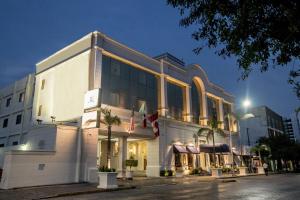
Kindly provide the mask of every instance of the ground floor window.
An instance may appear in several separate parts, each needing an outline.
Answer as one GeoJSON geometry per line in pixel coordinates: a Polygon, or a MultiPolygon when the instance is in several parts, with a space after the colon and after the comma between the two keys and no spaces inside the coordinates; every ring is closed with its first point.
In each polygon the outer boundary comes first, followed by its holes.
{"type": "Polygon", "coordinates": [[[182,167],[181,159],[181,155],[179,153],[175,153],[175,167],[182,167]]]}
{"type": "Polygon", "coordinates": [[[193,155],[192,154],[188,154],[188,165],[191,169],[193,166],[193,155]]]}

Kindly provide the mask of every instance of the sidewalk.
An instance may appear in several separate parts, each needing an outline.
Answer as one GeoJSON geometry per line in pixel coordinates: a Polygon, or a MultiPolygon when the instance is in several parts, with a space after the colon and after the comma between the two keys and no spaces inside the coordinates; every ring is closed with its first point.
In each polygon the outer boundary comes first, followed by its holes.
{"type": "Polygon", "coordinates": [[[26,200],[39,199],[50,199],[56,197],[84,194],[90,193],[109,192],[114,191],[131,189],[144,187],[148,187],[160,185],[169,185],[186,183],[201,182],[210,182],[218,180],[227,179],[232,179],[245,177],[250,176],[256,176],[259,174],[250,174],[246,176],[230,176],[232,175],[224,176],[219,178],[215,178],[210,176],[193,176],[193,175],[181,177],[159,177],[155,178],[143,177],[135,177],[134,180],[118,180],[119,188],[115,189],[107,190],[101,189],[97,189],[97,184],[83,183],[66,184],[58,185],[42,186],[22,188],[13,189],[5,190],[0,190],[0,199],[7,200],[17,200],[22,199],[26,200]]]}
{"type": "Polygon", "coordinates": [[[186,177],[159,177],[155,178],[141,177],[137,177],[132,180],[118,180],[119,188],[107,190],[103,189],[97,189],[97,184],[83,183],[66,184],[58,185],[42,186],[32,187],[20,188],[5,190],[0,190],[0,199],[7,200],[17,200],[22,199],[26,200],[39,199],[50,199],[50,198],[66,196],[91,193],[107,192],[145,187],[156,185],[178,184],[179,183],[185,182],[202,181],[206,182],[215,180],[216,179],[211,177],[189,176],[186,177]]]}

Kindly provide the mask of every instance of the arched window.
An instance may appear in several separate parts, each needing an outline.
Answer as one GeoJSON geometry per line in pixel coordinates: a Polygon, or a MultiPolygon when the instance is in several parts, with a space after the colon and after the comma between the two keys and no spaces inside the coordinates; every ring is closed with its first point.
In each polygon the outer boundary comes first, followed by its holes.
{"type": "Polygon", "coordinates": [[[197,124],[199,124],[199,119],[201,111],[201,91],[199,87],[199,90],[194,80],[192,83],[191,91],[192,103],[192,108],[193,122],[197,124]]]}

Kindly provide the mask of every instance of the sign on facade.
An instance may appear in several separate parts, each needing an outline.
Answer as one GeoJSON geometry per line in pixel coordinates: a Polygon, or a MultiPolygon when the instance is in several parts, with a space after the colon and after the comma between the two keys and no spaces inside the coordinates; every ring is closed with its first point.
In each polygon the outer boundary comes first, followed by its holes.
{"type": "Polygon", "coordinates": [[[93,89],[95,90],[91,90],[86,93],[84,99],[84,109],[88,109],[95,108],[100,106],[100,89],[93,89]]]}
{"type": "Polygon", "coordinates": [[[82,119],[82,127],[83,129],[90,128],[98,128],[100,123],[99,122],[98,113],[100,112],[96,110],[95,111],[89,112],[84,113],[82,119]]]}

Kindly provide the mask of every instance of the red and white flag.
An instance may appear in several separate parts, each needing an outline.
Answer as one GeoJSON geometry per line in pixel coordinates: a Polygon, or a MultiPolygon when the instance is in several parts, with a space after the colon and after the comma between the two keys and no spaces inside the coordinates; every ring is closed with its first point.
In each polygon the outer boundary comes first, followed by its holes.
{"type": "Polygon", "coordinates": [[[130,133],[134,132],[135,127],[134,122],[134,106],[132,109],[131,118],[130,116],[130,121],[128,129],[128,133],[130,134],[130,133]]]}
{"type": "Polygon", "coordinates": [[[159,136],[159,131],[158,116],[158,112],[156,112],[156,113],[148,117],[148,119],[151,123],[153,130],[153,132],[156,138],[157,137],[159,136]]]}

